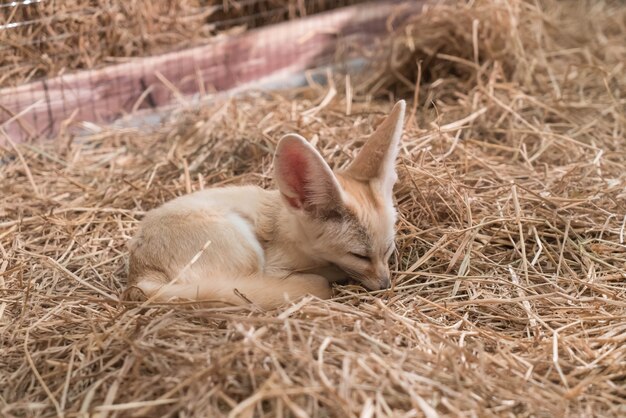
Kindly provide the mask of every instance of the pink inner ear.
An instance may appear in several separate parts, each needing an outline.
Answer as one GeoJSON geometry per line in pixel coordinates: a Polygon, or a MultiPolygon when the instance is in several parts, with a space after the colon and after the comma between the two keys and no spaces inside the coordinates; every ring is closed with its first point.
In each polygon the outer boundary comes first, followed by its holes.
{"type": "Polygon", "coordinates": [[[306,188],[306,177],[308,170],[308,163],[306,157],[301,154],[297,149],[291,149],[287,148],[283,153],[282,158],[285,165],[283,174],[284,179],[287,184],[298,196],[298,202],[293,201],[294,199],[288,198],[290,204],[293,206],[298,208],[302,206],[306,198],[307,193],[306,188]]]}

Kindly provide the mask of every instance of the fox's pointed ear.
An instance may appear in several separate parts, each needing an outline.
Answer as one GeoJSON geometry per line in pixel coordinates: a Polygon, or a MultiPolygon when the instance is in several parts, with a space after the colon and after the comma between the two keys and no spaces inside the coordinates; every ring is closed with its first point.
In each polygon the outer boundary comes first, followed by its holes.
{"type": "Polygon", "coordinates": [[[399,148],[399,142],[402,135],[406,103],[402,100],[397,102],[388,116],[368,139],[357,156],[344,172],[348,175],[358,180],[369,182],[385,194],[391,195],[397,176],[395,169],[395,162],[399,148]]]}
{"type": "Polygon", "coordinates": [[[336,213],[341,206],[343,201],[341,188],[333,172],[315,148],[302,137],[296,134],[289,134],[280,139],[275,153],[274,160],[275,179],[281,194],[288,204],[295,209],[302,209],[316,216],[328,216],[332,213],[336,213]]]}

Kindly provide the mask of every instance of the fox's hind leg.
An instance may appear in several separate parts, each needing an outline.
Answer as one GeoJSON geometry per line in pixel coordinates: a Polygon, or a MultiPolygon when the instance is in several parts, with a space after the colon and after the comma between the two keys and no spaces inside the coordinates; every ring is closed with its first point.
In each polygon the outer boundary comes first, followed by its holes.
{"type": "Polygon", "coordinates": [[[209,281],[200,281],[192,284],[184,283],[174,283],[168,284],[146,278],[137,282],[137,286],[148,298],[155,297],[155,300],[166,301],[172,298],[179,298],[198,301],[224,303],[232,305],[243,305],[251,303],[265,309],[271,309],[297,300],[307,295],[311,295],[321,299],[329,299],[332,295],[332,290],[328,281],[324,277],[312,274],[293,274],[283,277],[259,275],[235,278],[214,278],[209,281]]]}
{"type": "Polygon", "coordinates": [[[256,278],[252,282],[244,283],[237,281],[234,282],[234,286],[242,295],[253,303],[264,308],[273,308],[282,305],[286,303],[295,301],[306,295],[311,295],[321,299],[330,299],[332,296],[332,289],[327,279],[321,276],[313,274],[301,274],[295,273],[283,277],[269,276],[264,276],[256,278]]]}

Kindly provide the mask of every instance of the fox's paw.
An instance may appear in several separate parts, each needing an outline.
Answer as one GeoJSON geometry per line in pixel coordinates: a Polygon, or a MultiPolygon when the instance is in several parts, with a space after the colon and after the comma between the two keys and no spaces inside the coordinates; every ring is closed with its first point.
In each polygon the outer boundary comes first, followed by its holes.
{"type": "Polygon", "coordinates": [[[307,274],[300,277],[301,282],[306,293],[310,294],[319,298],[320,299],[329,299],[333,296],[333,292],[330,284],[326,278],[313,274],[307,274]]]}
{"type": "Polygon", "coordinates": [[[120,300],[124,301],[133,302],[142,302],[148,299],[145,294],[139,287],[135,286],[130,286],[122,292],[120,300]]]}

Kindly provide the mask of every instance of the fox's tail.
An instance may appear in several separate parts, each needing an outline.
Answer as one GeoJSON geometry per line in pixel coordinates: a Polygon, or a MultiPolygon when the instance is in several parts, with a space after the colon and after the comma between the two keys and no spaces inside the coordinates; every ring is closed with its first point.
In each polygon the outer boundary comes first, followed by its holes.
{"type": "Polygon", "coordinates": [[[188,283],[173,283],[169,284],[160,282],[151,277],[140,278],[135,285],[144,292],[148,298],[158,301],[165,301],[175,298],[179,298],[197,301],[206,301],[239,305],[252,303],[265,309],[270,309],[295,300],[308,294],[323,299],[329,299],[332,294],[328,281],[321,276],[309,274],[294,274],[284,278],[269,276],[251,276],[232,279],[213,279],[200,282],[188,283]]]}

